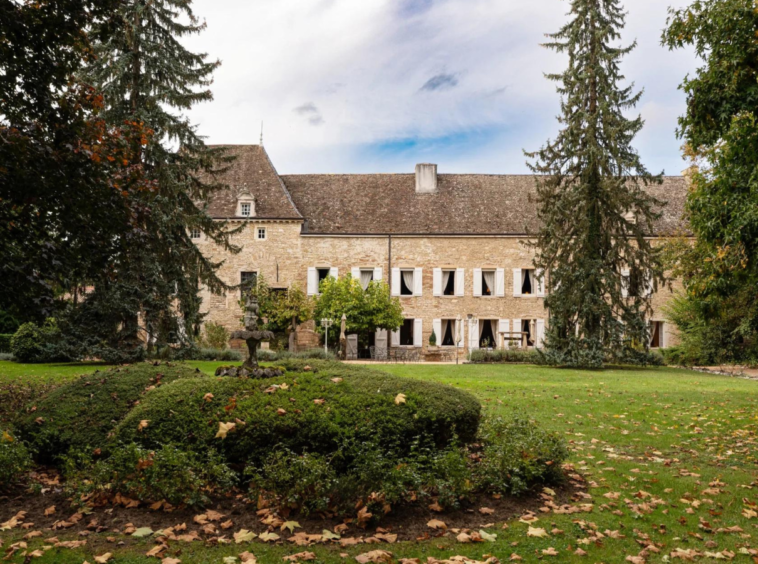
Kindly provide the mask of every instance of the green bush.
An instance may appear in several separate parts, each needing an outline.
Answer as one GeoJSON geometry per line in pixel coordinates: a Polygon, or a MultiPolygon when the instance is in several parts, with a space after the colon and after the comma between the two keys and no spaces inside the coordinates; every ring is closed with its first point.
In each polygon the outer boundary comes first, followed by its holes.
{"type": "Polygon", "coordinates": [[[15,358],[12,353],[0,353],[0,361],[11,361],[15,359],[15,358]]]}
{"type": "Polygon", "coordinates": [[[16,423],[21,435],[38,454],[42,461],[49,462],[66,453],[71,447],[82,449],[87,447],[96,448],[105,446],[106,438],[116,425],[135,405],[149,396],[152,390],[159,391],[167,384],[179,379],[194,379],[205,376],[195,369],[182,365],[142,363],[131,366],[116,368],[104,372],[98,371],[59,387],[28,408],[16,423]]]}
{"type": "Polygon", "coordinates": [[[277,351],[262,349],[258,350],[258,357],[260,361],[267,362],[274,362],[286,360],[327,360],[332,361],[336,360],[336,355],[332,352],[319,348],[296,352],[292,352],[285,350],[277,351]]]}
{"type": "Polygon", "coordinates": [[[559,482],[562,478],[561,464],[568,458],[569,452],[564,440],[556,434],[547,432],[525,416],[517,416],[511,419],[498,418],[484,421],[482,425],[480,442],[482,446],[481,459],[473,468],[474,482],[477,489],[494,493],[520,495],[537,484],[547,484],[559,482]]]}
{"type": "Polygon", "coordinates": [[[44,342],[41,330],[36,324],[29,322],[20,326],[11,339],[11,351],[15,358],[20,362],[39,362],[42,355],[44,342]]]}
{"type": "Polygon", "coordinates": [[[11,353],[11,340],[14,334],[0,334],[0,353],[11,353]]]}
{"type": "Polygon", "coordinates": [[[298,510],[305,515],[314,512],[325,512],[334,504],[333,497],[338,488],[337,475],[328,458],[322,455],[309,453],[297,454],[287,449],[277,449],[266,458],[260,468],[249,466],[244,473],[250,478],[250,499],[257,499],[261,496],[274,499],[280,506],[298,510]]]}
{"type": "Polygon", "coordinates": [[[118,493],[143,502],[167,501],[174,505],[202,506],[209,502],[209,495],[227,493],[236,485],[237,476],[212,449],[202,453],[189,452],[172,445],[164,445],[158,450],[147,450],[134,443],[113,448],[109,458],[94,461],[90,453],[81,452],[67,456],[64,465],[64,473],[70,493],[80,500],[103,495],[107,496],[118,493]]]}
{"type": "Polygon", "coordinates": [[[535,350],[513,349],[506,349],[486,350],[480,349],[472,351],[470,358],[471,362],[476,363],[511,363],[534,364],[542,364],[542,357],[539,352],[535,350]]]}
{"type": "Polygon", "coordinates": [[[209,322],[204,325],[203,344],[204,348],[216,349],[220,349],[222,350],[227,348],[230,336],[229,331],[223,326],[214,322],[209,322]]]}
{"type": "MultiPolygon", "coordinates": [[[[154,391],[128,414],[115,431],[117,439],[125,443],[138,442],[151,448],[165,442],[186,445],[194,450],[216,447],[229,462],[261,464],[276,446],[285,448],[297,453],[332,454],[348,439],[360,441],[374,440],[387,449],[407,450],[416,437],[428,435],[441,447],[451,443],[457,434],[465,444],[476,437],[481,407],[477,399],[465,392],[444,385],[401,378],[369,369],[332,362],[289,360],[281,364],[288,372],[283,376],[267,380],[227,378],[180,380],[154,391]],[[225,440],[215,438],[221,423],[236,422],[236,427],[225,440]],[[270,386],[286,384],[287,388],[265,393],[270,386]],[[142,420],[151,421],[148,428],[140,430],[139,425],[142,420]],[[395,403],[399,394],[405,394],[405,403],[395,403]],[[309,363],[312,369],[304,371],[309,363]]],[[[352,461],[344,458],[341,463],[347,466],[352,461]]]]}
{"type": "Polygon", "coordinates": [[[22,324],[10,340],[10,351],[17,362],[31,363],[62,362],[71,360],[70,356],[66,353],[61,345],[61,334],[55,319],[50,318],[40,327],[31,322],[22,324]]]}
{"type": "Polygon", "coordinates": [[[285,449],[277,450],[269,455],[260,468],[251,467],[245,472],[250,478],[250,498],[256,500],[262,497],[290,510],[296,510],[306,515],[313,512],[353,513],[357,501],[367,503],[369,511],[382,515],[385,504],[393,505],[417,502],[425,505],[433,495],[443,507],[457,507],[461,497],[471,492],[471,476],[464,447],[454,445],[441,450],[419,437],[405,455],[387,451],[376,442],[348,441],[336,452],[329,456],[307,453],[300,455],[285,449]],[[346,456],[354,462],[343,468],[339,459],[346,456]]]}
{"type": "Polygon", "coordinates": [[[20,477],[32,467],[32,460],[29,452],[25,445],[19,441],[8,431],[0,429],[0,491],[6,490],[15,484],[20,477]]]}

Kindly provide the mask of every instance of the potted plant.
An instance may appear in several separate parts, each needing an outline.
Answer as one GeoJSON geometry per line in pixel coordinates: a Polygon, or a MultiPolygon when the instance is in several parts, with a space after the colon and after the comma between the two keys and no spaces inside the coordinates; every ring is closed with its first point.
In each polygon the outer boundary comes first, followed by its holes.
{"type": "Polygon", "coordinates": [[[437,362],[441,361],[441,353],[437,345],[437,337],[434,329],[429,339],[429,345],[425,354],[425,360],[428,362],[437,362]]]}

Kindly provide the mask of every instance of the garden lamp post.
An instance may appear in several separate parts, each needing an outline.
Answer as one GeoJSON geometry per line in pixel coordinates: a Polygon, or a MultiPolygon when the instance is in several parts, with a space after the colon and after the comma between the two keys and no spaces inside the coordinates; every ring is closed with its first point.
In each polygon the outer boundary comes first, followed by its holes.
{"type": "Polygon", "coordinates": [[[331,326],[333,326],[334,321],[330,318],[322,318],[321,321],[321,325],[325,330],[325,343],[324,345],[325,351],[328,355],[328,331],[331,326]]]}

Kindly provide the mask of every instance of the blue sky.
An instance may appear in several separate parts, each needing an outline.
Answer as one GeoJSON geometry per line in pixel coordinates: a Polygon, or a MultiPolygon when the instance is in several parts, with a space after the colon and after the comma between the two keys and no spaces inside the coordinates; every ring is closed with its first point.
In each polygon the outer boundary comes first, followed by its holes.
{"type": "MultiPolygon", "coordinates": [[[[559,97],[543,72],[559,72],[566,66],[563,57],[541,47],[545,34],[557,30],[566,20],[568,0],[280,0],[194,0],[195,14],[207,21],[208,29],[188,42],[191,48],[222,60],[213,85],[215,100],[192,109],[191,118],[211,143],[258,143],[262,120],[264,124],[264,143],[279,173],[411,172],[417,162],[436,162],[441,173],[528,173],[522,150],[535,150],[556,134],[559,97]]],[[[671,52],[659,45],[669,6],[686,6],[687,0],[629,0],[624,44],[637,39],[639,46],[623,63],[622,72],[645,93],[635,113],[643,116],[647,124],[634,143],[650,171],[678,175],[685,167],[675,132],[677,117],[685,111],[685,99],[678,86],[685,75],[695,70],[697,61],[690,52],[671,52]]]]}

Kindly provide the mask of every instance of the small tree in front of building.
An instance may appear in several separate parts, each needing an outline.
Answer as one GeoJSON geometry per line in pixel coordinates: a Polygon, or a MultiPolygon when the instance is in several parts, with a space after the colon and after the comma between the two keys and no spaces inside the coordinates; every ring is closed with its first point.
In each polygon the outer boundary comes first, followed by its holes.
{"type": "Polygon", "coordinates": [[[404,321],[403,309],[399,299],[391,296],[389,286],[383,281],[373,281],[365,291],[358,280],[349,275],[340,279],[328,278],[320,284],[320,295],[316,298],[315,314],[316,324],[319,331],[323,331],[318,320],[326,318],[333,318],[335,327],[339,327],[343,314],[346,316],[346,332],[351,333],[370,333],[380,330],[394,331],[400,328],[404,321]]]}
{"type": "MultiPolygon", "coordinates": [[[[286,289],[272,288],[263,275],[259,275],[254,286],[247,291],[257,296],[260,310],[260,317],[259,326],[276,333],[284,333],[295,330],[298,325],[306,321],[313,319],[314,305],[313,299],[307,295],[298,285],[294,284],[286,289]]],[[[244,309],[244,298],[240,303],[244,309]]]]}

